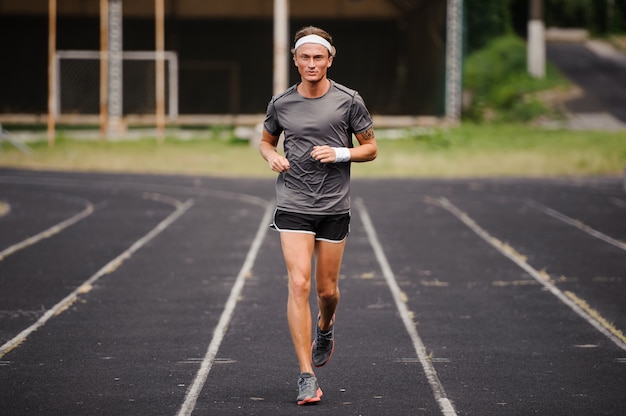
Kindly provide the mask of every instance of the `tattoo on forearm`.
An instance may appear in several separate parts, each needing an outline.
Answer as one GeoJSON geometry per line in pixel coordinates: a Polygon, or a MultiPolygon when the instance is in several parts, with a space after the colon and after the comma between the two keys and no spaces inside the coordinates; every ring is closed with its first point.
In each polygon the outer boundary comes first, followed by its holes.
{"type": "Polygon", "coordinates": [[[374,132],[373,128],[369,128],[369,129],[363,132],[362,135],[363,139],[366,140],[370,140],[374,138],[374,132]]]}

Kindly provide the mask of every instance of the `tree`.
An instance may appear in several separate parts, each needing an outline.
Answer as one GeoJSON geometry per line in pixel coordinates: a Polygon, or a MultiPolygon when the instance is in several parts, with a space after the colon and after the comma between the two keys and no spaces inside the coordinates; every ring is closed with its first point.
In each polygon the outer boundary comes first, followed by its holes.
{"type": "Polygon", "coordinates": [[[466,12],[467,42],[467,52],[470,53],[485,46],[489,41],[506,34],[512,30],[509,6],[510,0],[466,0],[464,8],[466,12]]]}

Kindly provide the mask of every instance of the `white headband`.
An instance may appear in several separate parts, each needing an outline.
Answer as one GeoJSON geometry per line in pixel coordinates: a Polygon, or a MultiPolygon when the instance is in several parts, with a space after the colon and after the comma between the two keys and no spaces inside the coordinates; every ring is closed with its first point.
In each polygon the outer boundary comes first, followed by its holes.
{"type": "Polygon", "coordinates": [[[313,35],[308,35],[301,38],[297,41],[295,45],[294,50],[298,49],[302,44],[308,43],[312,43],[321,45],[328,49],[332,55],[332,46],[327,40],[322,37],[318,35],[312,34],[313,35]]]}

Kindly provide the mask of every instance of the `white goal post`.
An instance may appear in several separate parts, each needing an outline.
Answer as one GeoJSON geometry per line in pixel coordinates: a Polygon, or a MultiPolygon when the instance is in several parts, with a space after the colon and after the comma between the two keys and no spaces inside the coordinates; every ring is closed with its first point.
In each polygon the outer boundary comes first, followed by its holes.
{"type": "MultiPolygon", "coordinates": [[[[63,100],[75,101],[74,108],[66,108],[71,106],[65,105],[66,111],[75,114],[99,114],[99,68],[101,52],[92,50],[60,50],[55,52],[55,94],[54,98],[56,105],[54,117],[64,114],[63,100]],[[83,61],[83,64],[75,64],[74,73],[68,75],[69,70],[61,63],[71,61],[83,61]]],[[[179,73],[177,53],[170,51],[165,51],[161,53],[167,66],[168,116],[172,121],[178,117],[178,77],[179,73]]],[[[148,88],[153,88],[145,93],[133,91],[135,85],[129,86],[130,91],[122,91],[123,100],[144,100],[141,104],[148,108],[153,108],[155,99],[149,100],[147,96],[154,97],[156,86],[147,82],[148,88]]],[[[121,56],[124,64],[134,61],[152,61],[155,65],[159,52],[154,51],[124,51],[121,56]]],[[[141,81],[146,81],[155,73],[152,68],[142,68],[142,72],[150,75],[141,81]]]]}

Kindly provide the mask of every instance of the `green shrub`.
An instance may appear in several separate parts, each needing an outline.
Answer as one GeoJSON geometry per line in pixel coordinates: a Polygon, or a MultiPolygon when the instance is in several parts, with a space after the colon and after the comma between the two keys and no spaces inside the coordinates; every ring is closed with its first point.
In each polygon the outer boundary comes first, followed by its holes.
{"type": "Polygon", "coordinates": [[[484,48],[470,55],[465,62],[464,79],[464,84],[478,94],[484,93],[490,90],[494,84],[500,84],[513,74],[518,74],[525,70],[526,62],[526,47],[524,42],[518,37],[512,35],[508,35],[496,39],[492,41],[484,48]]]}
{"type": "Polygon", "coordinates": [[[547,76],[542,79],[533,78],[527,73],[526,42],[514,35],[506,35],[492,41],[484,48],[470,55],[465,62],[464,75],[464,88],[470,92],[471,102],[468,108],[464,109],[464,117],[477,121],[485,120],[526,121],[550,111],[542,103],[535,99],[529,98],[530,94],[540,91],[553,88],[564,83],[563,78],[551,67],[547,66],[547,76]]]}

